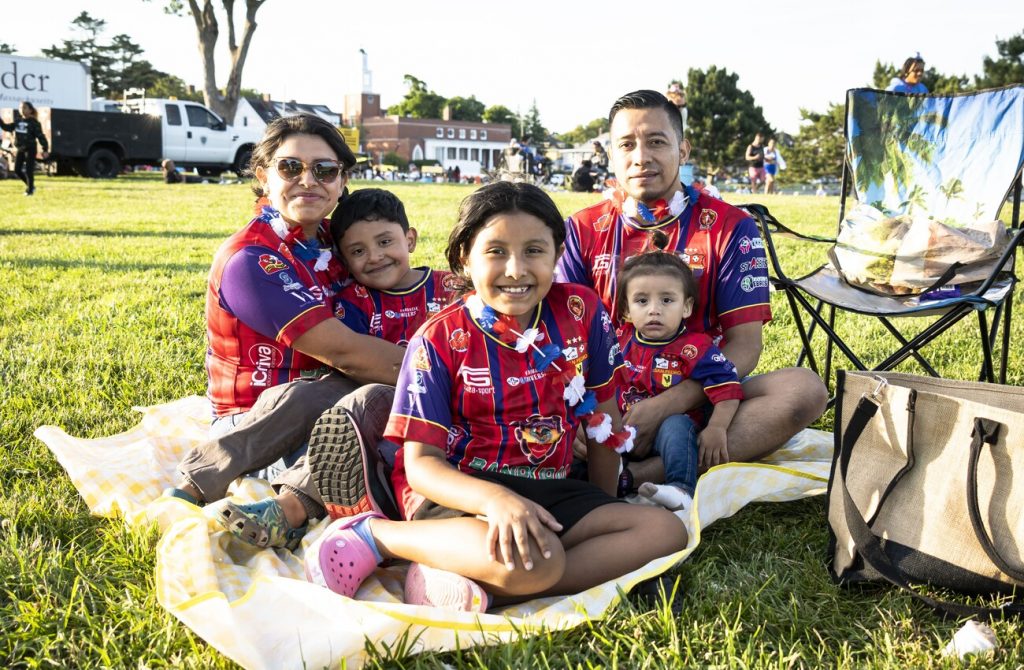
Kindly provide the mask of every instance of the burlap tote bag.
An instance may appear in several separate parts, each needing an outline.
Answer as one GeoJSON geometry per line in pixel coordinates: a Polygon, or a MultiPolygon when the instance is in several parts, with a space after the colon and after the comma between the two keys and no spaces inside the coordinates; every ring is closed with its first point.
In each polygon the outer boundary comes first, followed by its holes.
{"type": "MultiPolygon", "coordinates": [[[[830,533],[830,570],[840,584],[881,579],[908,589],[911,583],[928,583],[972,594],[1014,593],[1024,581],[1024,388],[901,374],[839,371],[835,423],[836,449],[827,496],[830,533]]],[[[912,593],[943,611],[959,616],[1024,611],[1020,604],[1008,603],[999,611],[940,602],[912,593]]]]}

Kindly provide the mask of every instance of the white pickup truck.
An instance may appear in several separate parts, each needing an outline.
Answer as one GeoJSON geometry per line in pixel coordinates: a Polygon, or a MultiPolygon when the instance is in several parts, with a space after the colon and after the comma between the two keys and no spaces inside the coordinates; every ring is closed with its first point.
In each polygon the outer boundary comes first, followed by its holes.
{"type": "Polygon", "coordinates": [[[201,103],[166,99],[142,99],[121,107],[122,111],[88,111],[53,108],[39,109],[39,120],[50,142],[51,157],[56,163],[58,175],[74,172],[93,178],[112,178],[117,176],[125,165],[156,165],[166,158],[187,169],[195,168],[203,175],[218,175],[226,169],[241,174],[248,164],[253,148],[260,138],[258,133],[250,129],[231,127],[201,103]]]}
{"type": "Polygon", "coordinates": [[[88,69],[80,63],[0,53],[0,117],[12,122],[18,103],[26,99],[39,108],[40,121],[51,145],[51,154],[59,174],[77,173],[98,178],[115,178],[124,165],[157,164],[166,157],[185,169],[197,168],[202,174],[213,175],[225,170],[239,171],[247,165],[253,147],[260,139],[259,133],[244,127],[233,128],[202,104],[189,101],[141,98],[122,102],[90,99],[91,80],[88,69]]]}

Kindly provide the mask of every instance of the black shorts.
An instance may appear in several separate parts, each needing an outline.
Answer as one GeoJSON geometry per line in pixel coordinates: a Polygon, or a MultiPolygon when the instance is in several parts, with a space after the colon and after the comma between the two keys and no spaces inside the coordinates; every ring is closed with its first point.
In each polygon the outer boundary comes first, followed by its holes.
{"type": "MultiPolygon", "coordinates": [[[[590,512],[599,507],[611,503],[624,502],[609,495],[589,482],[573,479],[534,479],[493,472],[474,472],[469,475],[499,484],[519,495],[539,505],[551,513],[562,526],[562,530],[557,535],[563,535],[590,512]]],[[[413,515],[411,520],[455,518],[472,515],[464,511],[445,507],[427,499],[420,506],[413,515]]]]}

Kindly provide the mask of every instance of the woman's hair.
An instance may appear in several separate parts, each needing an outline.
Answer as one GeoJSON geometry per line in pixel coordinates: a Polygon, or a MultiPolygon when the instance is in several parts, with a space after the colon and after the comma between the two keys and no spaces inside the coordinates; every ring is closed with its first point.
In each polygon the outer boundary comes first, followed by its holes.
{"type": "MultiPolygon", "coordinates": [[[[266,168],[270,166],[270,161],[282,143],[293,135],[313,135],[322,138],[332,149],[342,167],[342,172],[347,173],[356,163],[355,156],[345,142],[337,128],[322,118],[311,114],[299,114],[277,118],[268,125],[261,141],[254,149],[250,161],[250,171],[254,175],[258,167],[266,168]]],[[[258,198],[266,196],[261,185],[254,177],[252,189],[258,198]]]]}
{"type": "Polygon", "coordinates": [[[20,103],[20,107],[19,111],[24,116],[28,118],[37,118],[38,113],[34,105],[28,100],[25,100],[20,103]]]}
{"type": "Polygon", "coordinates": [[[906,58],[902,68],[898,74],[898,77],[905,80],[911,69],[916,65],[920,65],[923,71],[924,67],[924,60],[919,56],[906,58]]]}
{"type": "Polygon", "coordinates": [[[499,181],[483,187],[466,197],[460,205],[458,221],[450,234],[446,252],[449,265],[454,274],[463,274],[463,257],[467,256],[477,235],[493,217],[504,214],[519,212],[531,215],[537,218],[551,231],[556,249],[561,247],[566,237],[564,220],[554,202],[542,189],[530,184],[499,181]]]}
{"type": "Polygon", "coordinates": [[[623,265],[617,276],[617,287],[616,306],[618,314],[628,314],[628,289],[630,281],[638,277],[662,275],[678,280],[683,290],[684,298],[692,298],[694,302],[693,307],[697,308],[698,298],[698,288],[697,283],[689,266],[675,253],[658,250],[640,254],[629,258],[623,265]]]}
{"type": "Polygon", "coordinates": [[[399,224],[403,231],[409,231],[410,225],[402,201],[391,192],[377,188],[365,188],[353,192],[346,197],[341,198],[331,217],[330,229],[332,238],[336,244],[339,244],[344,234],[354,223],[362,221],[382,221],[399,224]]]}

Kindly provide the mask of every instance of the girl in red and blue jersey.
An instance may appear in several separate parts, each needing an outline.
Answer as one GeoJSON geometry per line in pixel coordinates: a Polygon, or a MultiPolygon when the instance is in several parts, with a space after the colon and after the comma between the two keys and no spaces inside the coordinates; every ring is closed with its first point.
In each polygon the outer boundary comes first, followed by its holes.
{"type": "Polygon", "coordinates": [[[615,496],[620,458],[616,451],[630,448],[632,435],[622,428],[614,393],[614,375],[622,363],[610,318],[595,292],[579,285],[552,284],[556,263],[563,250],[565,228],[556,206],[543,191],[531,185],[500,182],[482,188],[464,200],[446,252],[452,271],[462,276],[471,292],[426,322],[409,343],[400,374],[392,414],[385,436],[403,446],[392,478],[404,521],[390,521],[373,512],[334,521],[306,554],[306,574],[311,580],[349,597],[385,557],[412,561],[405,583],[405,602],[481,612],[490,606],[537,596],[577,593],[641,567],[651,560],[684,549],[688,537],[681,521],[663,508],[621,505],[615,496]],[[586,423],[591,482],[567,479],[573,438],[581,423],[586,423]]]}

